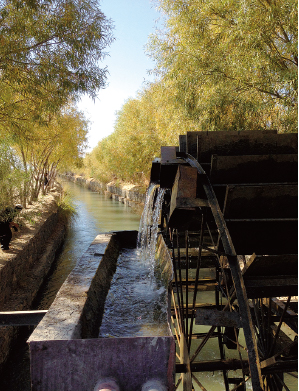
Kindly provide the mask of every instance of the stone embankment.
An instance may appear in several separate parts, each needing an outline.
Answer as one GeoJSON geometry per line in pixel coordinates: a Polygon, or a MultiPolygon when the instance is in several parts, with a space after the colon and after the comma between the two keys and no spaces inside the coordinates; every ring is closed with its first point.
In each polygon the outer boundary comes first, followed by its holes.
{"type": "MultiPolygon", "coordinates": [[[[13,237],[10,246],[10,250],[4,252],[0,249],[0,311],[22,311],[31,309],[33,301],[50,269],[55,257],[63,242],[66,230],[66,220],[61,220],[56,201],[59,193],[51,193],[48,195],[44,196],[41,202],[36,203],[26,210],[21,212],[20,219],[22,222],[22,213],[26,213],[30,218],[29,223],[26,219],[19,232],[13,233],[13,237]]],[[[3,325],[0,329],[0,372],[8,356],[10,348],[18,334],[18,328],[10,326],[5,327],[3,325]]]]}
{"type": "Polygon", "coordinates": [[[92,178],[86,178],[82,176],[76,175],[72,173],[66,173],[64,174],[60,174],[60,177],[86,187],[92,191],[98,192],[105,195],[106,197],[111,198],[133,208],[137,212],[141,214],[144,206],[145,200],[145,188],[136,185],[130,184],[121,184],[119,185],[113,182],[106,184],[100,182],[92,178]]]}

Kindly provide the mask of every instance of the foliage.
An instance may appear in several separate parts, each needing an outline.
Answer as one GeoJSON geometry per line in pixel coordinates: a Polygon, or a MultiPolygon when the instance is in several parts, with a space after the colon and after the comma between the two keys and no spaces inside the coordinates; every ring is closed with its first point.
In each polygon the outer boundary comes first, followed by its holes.
{"type": "Polygon", "coordinates": [[[64,192],[59,200],[57,201],[58,211],[60,218],[68,222],[70,218],[76,216],[77,214],[76,206],[74,204],[72,200],[72,198],[70,194],[66,192],[64,192]]]}
{"type": "Polygon", "coordinates": [[[148,47],[148,52],[156,62],[155,74],[157,78],[155,82],[147,85],[135,99],[128,100],[119,112],[113,134],[101,141],[95,149],[85,158],[84,163],[89,175],[105,181],[116,179],[140,182],[144,176],[148,178],[152,159],[160,154],[160,145],[177,145],[178,136],[192,130],[259,130],[274,128],[281,132],[297,132],[297,2],[293,0],[250,0],[241,2],[228,0],[156,0],[158,7],[165,17],[165,27],[152,35],[148,47]]]}
{"type": "Polygon", "coordinates": [[[99,63],[105,55],[104,49],[112,42],[111,30],[112,24],[100,10],[96,0],[29,0],[25,1],[15,0],[1,0],[0,6],[0,127],[9,126],[9,131],[22,133],[27,129],[22,127],[27,120],[38,119],[42,121],[47,121],[46,113],[55,113],[71,99],[77,99],[83,92],[95,97],[98,89],[105,86],[107,69],[100,68],[99,63]]]}
{"type": "Polygon", "coordinates": [[[0,145],[0,181],[1,203],[5,206],[12,205],[16,200],[26,206],[26,203],[36,200],[41,192],[45,193],[55,179],[57,168],[82,164],[83,151],[85,147],[88,124],[82,113],[78,112],[74,104],[81,94],[87,94],[94,98],[99,89],[106,86],[107,69],[100,66],[100,62],[105,56],[105,49],[112,41],[112,22],[102,13],[97,0],[0,0],[0,137],[2,141],[0,145]],[[44,181],[47,172],[50,185],[45,186],[44,181]]]}
{"type": "MultiPolygon", "coordinates": [[[[50,187],[56,176],[57,168],[65,168],[81,161],[86,141],[88,127],[88,123],[85,119],[82,113],[77,111],[74,107],[70,106],[52,117],[48,124],[44,125],[32,124],[30,135],[20,135],[15,139],[14,146],[22,161],[24,171],[28,173],[29,179],[26,184],[26,195],[29,201],[36,200],[41,190],[45,191],[44,181],[45,175],[47,172],[50,187]]],[[[25,199],[21,202],[25,203],[25,199]]]]}
{"type": "Polygon", "coordinates": [[[104,182],[115,180],[129,181],[143,185],[148,180],[150,173],[151,163],[155,157],[160,156],[160,149],[161,145],[172,145],[178,142],[178,137],[181,133],[191,129],[196,129],[195,125],[185,118],[179,108],[175,108],[172,102],[168,99],[169,94],[162,83],[152,83],[139,93],[137,99],[129,99],[118,113],[114,131],[111,135],[99,142],[92,152],[85,157],[84,162],[86,175],[96,178],[104,182]]]}
{"type": "Polygon", "coordinates": [[[13,150],[5,140],[1,140],[0,145],[0,211],[8,207],[12,207],[19,202],[23,189],[20,185],[26,178],[24,171],[22,170],[22,166],[20,160],[16,156],[13,150]]]}
{"type": "Polygon", "coordinates": [[[241,2],[226,0],[159,0],[157,4],[166,17],[165,29],[152,36],[148,51],[157,62],[156,72],[172,87],[174,99],[185,111],[187,117],[197,122],[201,130],[245,130],[273,127],[281,131],[296,131],[297,119],[297,2],[293,0],[250,0],[241,2]]]}

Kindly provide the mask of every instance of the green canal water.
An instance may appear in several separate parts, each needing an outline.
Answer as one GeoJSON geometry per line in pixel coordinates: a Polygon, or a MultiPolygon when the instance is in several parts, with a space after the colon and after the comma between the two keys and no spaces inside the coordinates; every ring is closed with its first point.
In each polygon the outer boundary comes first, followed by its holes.
{"type": "MultiPolygon", "coordinates": [[[[94,239],[100,233],[121,230],[138,230],[139,226],[140,216],[134,213],[133,209],[117,201],[106,199],[104,195],[92,192],[85,188],[71,182],[62,181],[63,188],[71,195],[78,214],[73,218],[67,233],[67,236],[59,256],[56,260],[52,270],[39,295],[39,297],[34,309],[48,309],[53,301],[57,292],[68,275],[94,239]]],[[[0,380],[0,391],[31,391],[30,380],[29,355],[26,341],[32,331],[27,327],[22,327],[21,336],[13,352],[6,369],[0,380]]]]}

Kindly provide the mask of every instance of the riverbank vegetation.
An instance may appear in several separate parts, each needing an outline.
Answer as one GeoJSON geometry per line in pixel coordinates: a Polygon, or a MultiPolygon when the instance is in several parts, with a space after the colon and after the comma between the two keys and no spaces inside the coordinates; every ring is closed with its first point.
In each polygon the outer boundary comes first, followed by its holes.
{"type": "Polygon", "coordinates": [[[297,69],[298,65],[297,42],[297,2],[293,0],[251,0],[239,2],[211,0],[160,0],[155,1],[164,19],[164,27],[150,37],[147,51],[156,62],[156,68],[152,71],[156,76],[156,81],[147,85],[135,99],[129,99],[118,113],[114,133],[101,141],[85,159],[85,174],[103,181],[114,179],[139,182],[149,177],[151,161],[160,154],[160,145],[178,145],[178,136],[192,130],[202,131],[227,130],[231,131],[276,129],[280,132],[297,132],[297,69]]]}
{"type": "Polygon", "coordinates": [[[85,147],[88,128],[88,122],[82,113],[77,110],[75,104],[83,93],[95,98],[98,90],[106,86],[107,68],[101,68],[100,63],[105,55],[105,50],[112,41],[112,22],[105,17],[96,0],[28,0],[24,1],[14,0],[5,0],[0,2],[0,185],[1,193],[0,208],[20,202],[25,206],[36,199],[40,193],[46,191],[55,177],[57,169],[72,165],[80,165],[85,147]]]}

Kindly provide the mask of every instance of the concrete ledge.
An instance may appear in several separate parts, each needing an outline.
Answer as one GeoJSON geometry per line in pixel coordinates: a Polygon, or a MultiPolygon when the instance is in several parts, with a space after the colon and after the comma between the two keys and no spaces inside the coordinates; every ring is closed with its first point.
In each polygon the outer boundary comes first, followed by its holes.
{"type": "Polygon", "coordinates": [[[104,309],[104,302],[109,289],[111,280],[116,269],[116,264],[119,251],[119,245],[114,234],[102,234],[97,236],[68,277],[60,289],[53,303],[45,316],[28,340],[29,343],[34,340],[42,341],[49,340],[62,340],[86,338],[91,338],[97,336],[102,314],[104,309]]]}
{"type": "MultiPolygon", "coordinates": [[[[170,391],[174,390],[175,350],[175,342],[168,323],[168,330],[164,336],[122,338],[97,338],[103,315],[105,302],[116,267],[120,251],[124,248],[132,248],[136,247],[137,231],[123,231],[98,235],[60,289],[53,304],[28,340],[30,348],[32,388],[36,391],[56,391],[60,390],[69,391],[73,390],[80,391],[92,390],[101,378],[115,377],[122,391],[141,390],[143,384],[150,379],[159,379],[170,391]]],[[[168,258],[157,260],[157,272],[164,273],[166,286],[170,283],[172,276],[172,268],[168,258]]],[[[169,309],[169,303],[165,302],[164,304],[169,309]]],[[[160,250],[160,257],[165,254],[160,250]]]]}
{"type": "Polygon", "coordinates": [[[38,391],[57,391],[61,390],[68,391],[92,391],[101,378],[114,377],[122,391],[140,391],[144,383],[150,379],[157,379],[167,386],[168,391],[174,391],[175,349],[175,342],[173,337],[140,337],[138,338],[111,338],[76,340],[32,341],[30,345],[32,390],[38,391]]]}

